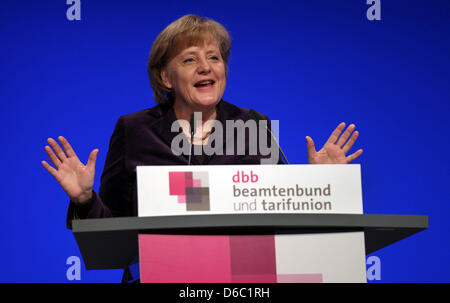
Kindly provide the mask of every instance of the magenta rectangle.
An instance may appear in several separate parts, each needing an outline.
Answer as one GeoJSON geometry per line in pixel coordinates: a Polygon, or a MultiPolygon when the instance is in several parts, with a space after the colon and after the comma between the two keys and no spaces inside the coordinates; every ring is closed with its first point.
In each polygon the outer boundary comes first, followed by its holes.
{"type": "Polygon", "coordinates": [[[184,195],[178,195],[178,203],[186,203],[186,196],[184,195]]]}
{"type": "Polygon", "coordinates": [[[199,179],[193,179],[193,182],[192,186],[195,187],[202,187],[201,180],[199,179]]]}
{"type": "Polygon", "coordinates": [[[278,274],[277,277],[277,282],[280,283],[323,283],[323,275],[321,274],[316,273],[312,274],[278,274]]]}
{"type": "Polygon", "coordinates": [[[139,234],[139,241],[140,269],[141,283],[208,283],[212,282],[217,283],[227,283],[232,282],[231,275],[230,252],[230,243],[229,236],[178,235],[161,235],[139,234]]]}
{"type": "Polygon", "coordinates": [[[234,275],[265,276],[273,276],[274,278],[273,282],[276,282],[276,265],[275,246],[274,235],[243,235],[241,236],[230,236],[231,261],[232,273],[234,275]]]}
{"type": "Polygon", "coordinates": [[[185,177],[185,172],[169,172],[169,194],[172,195],[185,195],[185,182],[186,184],[185,177]]]}
{"type": "Polygon", "coordinates": [[[185,172],[185,187],[193,187],[193,173],[191,172],[185,172]]]}
{"type": "Polygon", "coordinates": [[[323,275],[319,273],[285,274],[277,274],[276,267],[275,240],[273,235],[231,235],[167,235],[139,234],[140,273],[141,282],[146,283],[264,283],[323,283],[323,275]]]}
{"type": "Polygon", "coordinates": [[[277,275],[275,274],[240,274],[238,275],[232,274],[232,282],[235,283],[277,283],[277,275]]]}

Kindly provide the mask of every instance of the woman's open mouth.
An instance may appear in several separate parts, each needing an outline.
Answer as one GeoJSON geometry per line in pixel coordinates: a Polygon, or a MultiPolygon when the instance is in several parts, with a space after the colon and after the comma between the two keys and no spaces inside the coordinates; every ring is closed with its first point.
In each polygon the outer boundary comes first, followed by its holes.
{"type": "Polygon", "coordinates": [[[203,80],[201,81],[200,81],[194,84],[194,87],[201,89],[205,88],[209,88],[213,86],[215,83],[215,81],[213,80],[203,80]]]}

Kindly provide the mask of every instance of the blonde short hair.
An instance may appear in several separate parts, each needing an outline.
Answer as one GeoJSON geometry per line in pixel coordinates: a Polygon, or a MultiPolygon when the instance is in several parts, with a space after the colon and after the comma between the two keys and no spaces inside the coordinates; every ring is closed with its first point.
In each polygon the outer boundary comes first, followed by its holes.
{"type": "Polygon", "coordinates": [[[198,46],[213,41],[217,42],[220,52],[225,64],[225,70],[227,73],[227,64],[231,48],[231,39],[229,34],[223,26],[214,20],[190,14],[182,17],[176,20],[166,27],[156,38],[151,49],[147,66],[151,86],[154,92],[154,98],[157,103],[169,103],[174,101],[174,96],[170,89],[163,84],[161,77],[161,72],[174,57],[183,50],[191,46],[198,46]]]}

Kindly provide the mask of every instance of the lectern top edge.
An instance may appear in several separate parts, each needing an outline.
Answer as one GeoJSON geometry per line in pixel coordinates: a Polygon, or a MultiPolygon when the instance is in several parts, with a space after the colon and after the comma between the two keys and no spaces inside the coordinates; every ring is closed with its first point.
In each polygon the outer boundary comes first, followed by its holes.
{"type": "Polygon", "coordinates": [[[140,217],[129,217],[97,219],[74,220],[72,229],[74,233],[84,232],[119,231],[147,231],[165,229],[182,230],[186,228],[193,229],[203,229],[223,227],[237,228],[264,227],[274,227],[299,229],[318,228],[357,228],[396,229],[417,229],[422,230],[428,228],[428,216],[406,215],[345,214],[239,214],[237,215],[194,215],[172,216],[140,217]]]}

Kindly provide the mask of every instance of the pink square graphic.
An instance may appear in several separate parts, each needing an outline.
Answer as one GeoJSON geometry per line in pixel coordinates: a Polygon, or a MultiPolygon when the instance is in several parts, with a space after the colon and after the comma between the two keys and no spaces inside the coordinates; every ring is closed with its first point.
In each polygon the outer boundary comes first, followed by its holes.
{"type": "Polygon", "coordinates": [[[180,195],[176,197],[178,197],[178,203],[186,203],[186,196],[184,195],[180,195]]]}
{"type": "Polygon", "coordinates": [[[276,265],[275,244],[274,235],[246,235],[242,236],[230,236],[231,264],[233,277],[238,275],[261,276],[272,276],[273,282],[276,282],[276,265]]]}
{"type": "Polygon", "coordinates": [[[277,282],[280,283],[323,283],[323,275],[321,274],[278,274],[277,277],[277,282]]]}
{"type": "Polygon", "coordinates": [[[275,274],[257,274],[249,275],[251,274],[245,275],[234,275],[233,273],[232,278],[232,282],[235,283],[276,283],[277,281],[277,275],[275,274]]]}
{"type": "Polygon", "coordinates": [[[193,187],[193,173],[191,172],[185,172],[185,187],[193,187]]]}
{"type": "Polygon", "coordinates": [[[193,187],[201,187],[201,180],[199,179],[193,179],[193,187]]]}
{"type": "Polygon", "coordinates": [[[172,195],[185,195],[185,182],[186,184],[185,177],[185,172],[169,172],[169,194],[172,195]]]}
{"type": "Polygon", "coordinates": [[[141,282],[146,283],[215,283],[219,282],[226,283],[231,282],[230,245],[229,236],[180,235],[161,235],[139,234],[139,241],[140,269],[141,282]]]}

